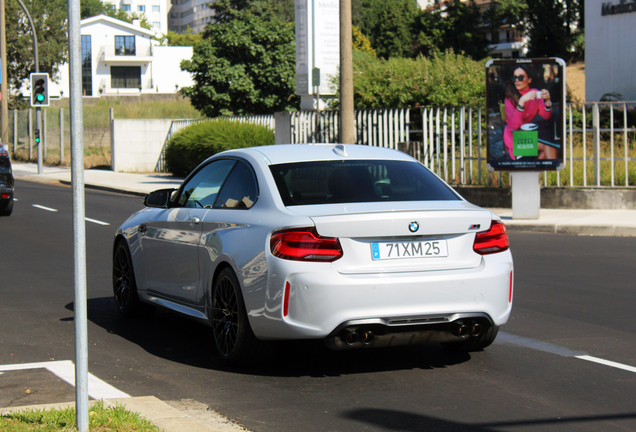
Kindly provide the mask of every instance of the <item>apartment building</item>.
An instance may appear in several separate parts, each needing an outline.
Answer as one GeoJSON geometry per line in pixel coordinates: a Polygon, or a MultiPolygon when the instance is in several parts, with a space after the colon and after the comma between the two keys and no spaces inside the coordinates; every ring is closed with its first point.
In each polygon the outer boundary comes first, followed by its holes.
{"type": "Polygon", "coordinates": [[[145,16],[148,22],[152,27],[152,31],[156,34],[166,34],[169,28],[168,17],[171,5],[170,0],[105,0],[105,2],[113,5],[117,8],[127,12],[134,13],[140,16],[145,16]]]}
{"type": "Polygon", "coordinates": [[[207,25],[214,21],[214,10],[211,6],[215,0],[171,0],[171,8],[168,17],[168,29],[178,33],[184,33],[190,28],[195,33],[201,33],[207,25]]]}

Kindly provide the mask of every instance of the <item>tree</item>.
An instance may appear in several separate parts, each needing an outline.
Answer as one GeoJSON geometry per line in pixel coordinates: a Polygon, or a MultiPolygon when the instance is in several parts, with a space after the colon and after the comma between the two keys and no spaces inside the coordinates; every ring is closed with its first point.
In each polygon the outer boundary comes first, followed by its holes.
{"type": "Polygon", "coordinates": [[[247,13],[268,19],[268,20],[275,19],[288,23],[293,23],[295,18],[295,4],[294,0],[218,0],[211,5],[215,10],[215,21],[218,23],[225,23],[234,19],[242,14],[247,13]]]}
{"type": "Polygon", "coordinates": [[[537,0],[526,0],[528,8],[527,21],[528,36],[530,41],[528,56],[533,57],[551,57],[555,56],[569,59],[575,49],[578,35],[582,32],[582,6],[584,2],[580,0],[557,1],[537,0]]]}
{"type": "Polygon", "coordinates": [[[271,19],[244,11],[235,10],[231,19],[223,19],[223,22],[208,26],[203,34],[203,41],[195,46],[192,59],[183,61],[180,68],[193,74],[194,86],[182,88],[182,94],[190,98],[192,105],[199,111],[209,117],[224,115],[267,114],[283,110],[292,110],[298,107],[299,100],[295,93],[295,31],[293,23],[285,23],[276,17],[271,19]]]}
{"type": "Polygon", "coordinates": [[[481,35],[482,17],[480,9],[473,1],[465,2],[458,0],[447,1],[442,7],[438,2],[433,9],[422,11],[415,27],[417,34],[417,43],[416,52],[425,56],[449,50],[467,55],[476,60],[483,59],[489,55],[489,42],[481,35]]]}
{"type": "Polygon", "coordinates": [[[420,11],[413,0],[363,0],[360,13],[362,17],[355,22],[360,28],[363,34],[368,37],[371,42],[372,47],[381,58],[398,57],[411,57],[413,41],[412,28],[420,11]]]}
{"type": "MultiPolygon", "coordinates": [[[[354,51],[353,55],[354,69],[354,105],[356,109],[372,109],[392,107],[412,107],[420,105],[445,106],[483,105],[485,96],[485,74],[484,61],[477,62],[464,55],[455,54],[451,51],[443,53],[435,53],[429,58],[421,56],[414,59],[408,58],[393,58],[387,59],[375,58],[366,53],[354,51]]],[[[339,80],[336,76],[331,82],[336,88],[339,84],[339,80]]],[[[338,105],[338,91],[333,107],[338,105]]]]}
{"type": "Polygon", "coordinates": [[[95,16],[102,14],[106,15],[109,10],[116,9],[114,5],[104,3],[100,0],[80,0],[80,15],[81,19],[83,19],[95,16]]]}
{"type": "Polygon", "coordinates": [[[169,30],[168,33],[162,35],[159,39],[161,45],[170,46],[193,46],[202,41],[202,35],[198,33],[194,33],[192,29],[188,28],[183,34],[180,34],[169,30]]]}
{"type": "Polygon", "coordinates": [[[545,0],[500,0],[491,4],[489,15],[493,29],[504,24],[512,25],[529,39],[529,57],[561,57],[565,59],[582,59],[584,54],[584,0],[551,1],[545,0]]]}
{"type": "MultiPolygon", "coordinates": [[[[32,0],[23,2],[33,21],[36,31],[38,43],[39,71],[45,73],[49,73],[53,80],[58,75],[60,65],[66,62],[68,57],[67,21],[67,3],[63,0],[32,0]]],[[[32,32],[31,27],[19,3],[14,0],[6,0],[6,37],[7,53],[7,75],[8,87],[14,91],[20,89],[23,80],[27,79],[30,73],[35,72],[32,32]]],[[[10,96],[9,104],[12,108],[20,105],[21,95],[17,98],[10,96]]]]}
{"type": "Polygon", "coordinates": [[[367,53],[373,57],[377,57],[375,50],[371,46],[371,44],[368,38],[361,32],[357,26],[352,26],[352,40],[353,50],[367,53]]]}

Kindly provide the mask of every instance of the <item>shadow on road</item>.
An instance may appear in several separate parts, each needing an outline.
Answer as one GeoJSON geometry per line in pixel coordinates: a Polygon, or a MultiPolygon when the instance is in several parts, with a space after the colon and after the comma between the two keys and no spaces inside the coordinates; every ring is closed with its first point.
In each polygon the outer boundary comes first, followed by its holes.
{"type": "Polygon", "coordinates": [[[345,418],[368,424],[371,428],[379,426],[384,430],[390,431],[394,430],[405,432],[436,431],[471,432],[491,432],[504,427],[518,427],[558,425],[562,427],[571,427],[575,424],[585,424],[588,428],[595,422],[629,420],[636,419],[636,413],[581,416],[539,419],[515,420],[504,422],[466,424],[427,416],[419,414],[387,409],[358,409],[346,411],[343,415],[345,418]]]}
{"type": "MultiPolygon", "coordinates": [[[[171,361],[201,368],[220,370],[252,375],[296,377],[305,376],[314,377],[335,376],[384,371],[416,369],[427,370],[450,367],[470,360],[470,354],[449,352],[437,344],[430,345],[343,351],[333,351],[327,348],[321,340],[311,341],[290,341],[278,342],[272,359],[263,365],[240,368],[230,368],[217,361],[212,341],[212,332],[210,328],[169,311],[161,310],[146,318],[134,319],[123,318],[117,313],[112,296],[88,299],[87,304],[88,319],[108,332],[123,338],[139,346],[152,355],[171,361]]],[[[73,303],[68,303],[65,308],[73,311],[73,303]]]]}

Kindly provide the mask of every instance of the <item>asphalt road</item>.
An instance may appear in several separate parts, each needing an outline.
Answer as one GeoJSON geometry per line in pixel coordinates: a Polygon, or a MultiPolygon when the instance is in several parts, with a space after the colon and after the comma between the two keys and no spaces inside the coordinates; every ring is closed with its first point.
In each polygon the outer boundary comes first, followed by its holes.
{"type": "MultiPolygon", "coordinates": [[[[493,346],[480,353],[453,354],[437,345],[334,353],[316,342],[282,343],[272,364],[252,369],[233,370],[224,368],[214,361],[209,329],[168,312],[160,312],[148,319],[130,320],[119,318],[112,301],[111,266],[112,237],[118,225],[142,205],[139,197],[86,190],[87,241],[89,372],[132,396],[152,395],[164,400],[195,399],[254,431],[632,431],[636,430],[636,238],[602,237],[512,233],[511,247],[515,261],[515,297],[512,317],[493,346]]],[[[70,188],[17,181],[14,215],[0,219],[0,365],[74,359],[72,202],[70,188]]],[[[60,393],[69,394],[69,389],[41,377],[8,372],[0,376],[0,405],[7,402],[2,389],[20,387],[23,380],[31,380],[31,386],[60,386],[60,393]]],[[[12,403],[26,404],[38,397],[35,391],[12,403]]]]}

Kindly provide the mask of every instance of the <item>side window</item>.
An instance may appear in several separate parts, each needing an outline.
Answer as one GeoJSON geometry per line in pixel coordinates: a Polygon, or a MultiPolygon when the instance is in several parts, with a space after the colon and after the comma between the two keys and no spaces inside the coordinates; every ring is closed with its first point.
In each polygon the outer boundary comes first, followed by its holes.
{"type": "Polygon", "coordinates": [[[237,162],[233,160],[224,159],[215,161],[204,167],[192,177],[184,187],[178,201],[179,206],[191,208],[212,208],[220,189],[231,170],[237,162]]]}
{"type": "Polygon", "coordinates": [[[251,169],[246,164],[241,162],[237,162],[219,194],[216,202],[214,205],[215,208],[240,208],[244,209],[251,208],[256,200],[258,191],[255,179],[251,169]]]}

